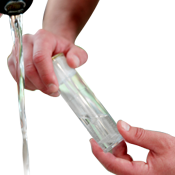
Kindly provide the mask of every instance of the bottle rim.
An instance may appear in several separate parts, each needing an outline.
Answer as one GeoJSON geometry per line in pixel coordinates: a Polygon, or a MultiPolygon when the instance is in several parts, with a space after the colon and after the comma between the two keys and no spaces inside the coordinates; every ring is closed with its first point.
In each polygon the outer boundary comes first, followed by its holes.
{"type": "Polygon", "coordinates": [[[52,61],[53,60],[60,56],[64,56],[64,54],[63,53],[59,53],[55,55],[52,57],[52,61]]]}

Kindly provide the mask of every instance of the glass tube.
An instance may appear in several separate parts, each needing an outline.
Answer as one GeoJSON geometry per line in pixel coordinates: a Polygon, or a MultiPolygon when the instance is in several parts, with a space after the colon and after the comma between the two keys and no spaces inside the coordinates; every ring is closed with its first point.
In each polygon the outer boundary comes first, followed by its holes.
{"type": "Polygon", "coordinates": [[[63,54],[59,54],[53,57],[53,62],[54,70],[58,80],[59,84],[60,93],[61,95],[65,100],[80,120],[92,136],[103,150],[104,152],[108,152],[109,151],[124,139],[122,137],[120,134],[117,129],[115,121],[113,119],[97,98],[96,98],[94,94],[85,83],[76,70],[69,67],[63,54]]]}

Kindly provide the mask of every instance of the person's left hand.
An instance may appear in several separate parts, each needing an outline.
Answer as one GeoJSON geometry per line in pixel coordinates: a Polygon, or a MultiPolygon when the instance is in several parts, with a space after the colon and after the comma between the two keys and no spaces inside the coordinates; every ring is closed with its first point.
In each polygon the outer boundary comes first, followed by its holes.
{"type": "Polygon", "coordinates": [[[112,150],[113,153],[104,153],[103,151],[95,141],[94,138],[90,140],[92,147],[92,151],[95,156],[104,166],[107,170],[115,174],[120,175],[175,175],[175,139],[174,137],[164,133],[152,131],[145,130],[140,128],[133,127],[122,121],[117,122],[117,127],[120,133],[127,142],[146,148],[150,150],[147,158],[147,162],[137,161],[133,161],[130,155],[127,154],[127,147],[125,142],[123,141],[112,150]]]}
{"type": "MultiPolygon", "coordinates": [[[[88,57],[86,52],[82,49],[70,41],[63,37],[54,35],[54,34],[43,29],[41,29],[34,35],[27,34],[23,36],[24,61],[25,73],[25,88],[29,90],[36,90],[38,89],[44,93],[54,97],[56,97],[60,94],[58,93],[59,87],[58,83],[53,67],[52,59],[51,57],[59,53],[64,53],[68,64],[70,67],[75,68],[80,66],[86,62],[88,57]]],[[[8,59],[8,66],[11,73],[14,79],[19,83],[19,65],[17,69],[19,49],[18,45],[15,45],[8,59]]]]}

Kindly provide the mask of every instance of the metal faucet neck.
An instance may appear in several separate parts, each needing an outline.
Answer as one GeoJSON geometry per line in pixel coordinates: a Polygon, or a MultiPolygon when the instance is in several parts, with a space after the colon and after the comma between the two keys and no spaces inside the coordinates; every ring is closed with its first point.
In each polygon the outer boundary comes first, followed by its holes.
{"type": "Polygon", "coordinates": [[[4,8],[9,14],[16,13],[16,12],[20,13],[23,12],[24,7],[25,9],[26,3],[22,1],[16,1],[18,2],[14,1],[9,1],[4,8]]]}
{"type": "Polygon", "coordinates": [[[33,1],[34,0],[0,0],[0,13],[6,14],[10,16],[14,15],[18,15],[23,13],[28,10],[28,9],[31,5],[33,1]]]}

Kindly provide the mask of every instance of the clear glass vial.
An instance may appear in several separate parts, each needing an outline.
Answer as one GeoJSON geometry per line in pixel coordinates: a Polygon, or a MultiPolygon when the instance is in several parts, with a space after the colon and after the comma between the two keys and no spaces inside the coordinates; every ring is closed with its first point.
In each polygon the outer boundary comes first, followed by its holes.
{"type": "Polygon", "coordinates": [[[58,80],[59,84],[60,93],[61,95],[65,100],[80,120],[89,132],[91,135],[105,152],[109,151],[124,139],[122,137],[120,134],[117,129],[115,121],[113,119],[107,111],[95,96],[93,92],[91,91],[77,72],[76,70],[69,67],[63,54],[59,54],[53,57],[53,62],[54,70],[58,80]]]}

